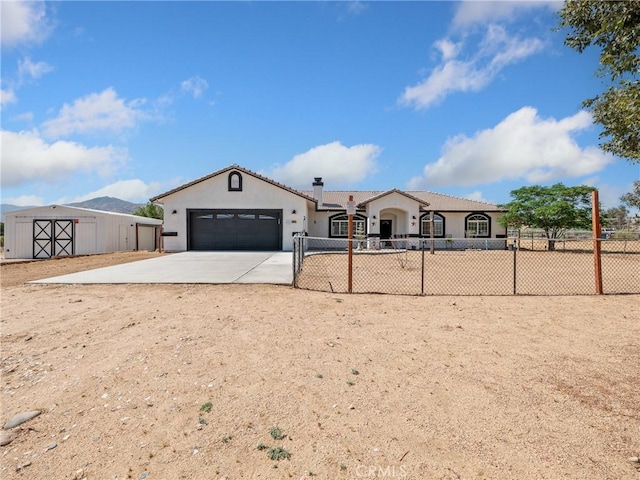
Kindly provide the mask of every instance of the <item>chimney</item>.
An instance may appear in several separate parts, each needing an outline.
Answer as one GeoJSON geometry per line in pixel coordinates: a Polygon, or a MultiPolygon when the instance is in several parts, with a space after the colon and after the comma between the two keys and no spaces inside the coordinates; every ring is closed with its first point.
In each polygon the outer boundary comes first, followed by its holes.
{"type": "Polygon", "coordinates": [[[318,206],[320,206],[323,204],[323,187],[324,183],[322,181],[322,177],[314,177],[313,188],[313,194],[314,198],[318,201],[318,206]]]}

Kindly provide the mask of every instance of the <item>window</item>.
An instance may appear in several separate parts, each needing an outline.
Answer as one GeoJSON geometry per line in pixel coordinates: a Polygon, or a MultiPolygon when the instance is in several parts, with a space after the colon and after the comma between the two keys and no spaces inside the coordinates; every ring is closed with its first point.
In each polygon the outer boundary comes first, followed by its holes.
{"type": "MultiPolygon", "coordinates": [[[[348,237],[348,216],[345,214],[341,214],[330,218],[330,237],[348,237]]],[[[366,218],[360,215],[354,215],[353,220],[353,236],[366,235],[366,218]]]]}
{"type": "Polygon", "coordinates": [[[242,191],[242,177],[240,173],[235,171],[229,174],[228,179],[228,190],[231,191],[242,191]]]}
{"type": "Polygon", "coordinates": [[[466,222],[465,229],[467,237],[490,237],[490,221],[489,217],[483,214],[471,214],[466,218],[466,222]]]}
{"type": "MultiPolygon", "coordinates": [[[[444,218],[441,214],[434,213],[434,230],[433,237],[444,237],[444,218]]],[[[430,229],[430,214],[426,214],[421,217],[421,235],[424,236],[430,237],[431,234],[430,229]]]]}

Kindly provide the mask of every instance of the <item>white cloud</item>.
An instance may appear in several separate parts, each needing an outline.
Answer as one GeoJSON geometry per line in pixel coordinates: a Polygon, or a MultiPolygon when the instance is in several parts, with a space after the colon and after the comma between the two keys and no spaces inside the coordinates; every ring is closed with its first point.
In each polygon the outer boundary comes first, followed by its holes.
{"type": "Polygon", "coordinates": [[[488,200],[483,197],[483,193],[480,191],[474,191],[464,195],[464,198],[471,200],[488,203],[495,203],[488,200]]]}
{"type": "Polygon", "coordinates": [[[46,16],[46,7],[44,2],[38,1],[0,1],[0,9],[1,13],[0,18],[1,23],[0,34],[0,41],[3,46],[14,46],[22,43],[39,42],[45,39],[51,31],[52,27],[46,16]]]}
{"type": "Polygon", "coordinates": [[[149,115],[140,108],[145,103],[145,99],[138,99],[128,102],[118,96],[114,88],[108,88],[100,93],[93,93],[75,100],[72,105],[64,104],[57,117],[46,121],[42,124],[45,136],[55,138],[70,135],[76,133],[87,133],[99,131],[109,131],[113,133],[119,133],[127,129],[134,128],[140,120],[147,119],[149,115]]]}
{"type": "Polygon", "coordinates": [[[314,177],[321,177],[332,185],[341,185],[358,182],[377,170],[376,160],[382,150],[379,146],[372,144],[363,144],[347,147],[336,141],[328,144],[317,146],[295,157],[284,165],[275,167],[270,174],[270,176],[286,184],[301,187],[310,187],[314,177]]]}
{"type": "Polygon", "coordinates": [[[17,97],[12,89],[0,89],[0,106],[5,105],[10,103],[14,103],[17,101],[17,97]]]}
{"type": "Polygon", "coordinates": [[[514,19],[520,14],[529,12],[536,9],[547,8],[554,11],[561,8],[562,2],[555,0],[542,1],[524,0],[496,1],[488,1],[468,0],[460,3],[456,11],[453,21],[453,27],[457,29],[468,28],[475,24],[499,21],[509,21],[514,19]]]}
{"type": "Polygon", "coordinates": [[[104,147],[87,147],[78,143],[65,141],[58,141],[54,143],[47,143],[39,137],[38,132],[32,131],[19,133],[3,130],[0,137],[2,146],[2,187],[13,187],[34,180],[49,182],[53,182],[71,175],[76,172],[96,172],[101,175],[107,175],[116,170],[118,166],[128,159],[128,151],[110,146],[104,147]]]}
{"type": "Polygon", "coordinates": [[[457,92],[479,91],[488,85],[502,69],[540,51],[545,44],[537,38],[528,38],[522,39],[510,36],[504,28],[496,25],[491,25],[487,30],[478,50],[467,60],[458,59],[462,49],[462,43],[455,43],[447,39],[438,40],[433,46],[442,54],[442,62],[435,67],[427,78],[415,86],[406,87],[399,100],[399,104],[419,108],[427,108],[439,102],[450,93],[457,92]]]}
{"type": "Polygon", "coordinates": [[[206,80],[198,76],[195,76],[181,82],[181,89],[185,92],[192,94],[194,98],[199,98],[209,86],[206,80]]]}
{"type": "Polygon", "coordinates": [[[44,199],[41,197],[33,195],[20,195],[22,196],[14,197],[2,198],[2,203],[4,203],[19,206],[40,206],[44,205],[44,199]]]}
{"type": "Polygon", "coordinates": [[[54,203],[59,204],[63,204],[79,202],[99,197],[109,196],[136,203],[146,203],[149,199],[160,191],[160,183],[146,183],[139,179],[130,179],[128,180],[122,180],[105,186],[99,189],[83,195],[71,198],[65,197],[58,199],[54,203]]]}
{"type": "Polygon", "coordinates": [[[52,71],[53,67],[45,62],[40,61],[40,62],[33,63],[29,57],[25,57],[24,59],[18,62],[18,73],[19,83],[32,79],[38,79],[47,73],[52,71]]]}
{"type": "Polygon", "coordinates": [[[414,188],[439,186],[488,184],[507,179],[524,179],[530,183],[542,183],[594,174],[613,161],[613,157],[592,146],[581,149],[572,136],[593,125],[591,115],[583,110],[574,115],[560,120],[540,118],[535,108],[524,107],[510,115],[494,127],[477,133],[472,138],[462,135],[449,139],[443,147],[442,155],[436,162],[426,165],[422,175],[411,180],[410,185],[414,188]]]}

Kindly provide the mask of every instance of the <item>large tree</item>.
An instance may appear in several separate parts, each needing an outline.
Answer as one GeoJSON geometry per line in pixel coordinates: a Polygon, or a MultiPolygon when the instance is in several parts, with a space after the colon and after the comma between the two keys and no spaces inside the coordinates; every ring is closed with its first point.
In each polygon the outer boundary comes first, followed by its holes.
{"type": "Polygon", "coordinates": [[[548,250],[554,250],[556,241],[569,229],[591,229],[591,194],[595,188],[587,186],[568,187],[559,183],[552,186],[533,186],[523,187],[509,192],[513,200],[501,206],[507,210],[506,214],[498,220],[503,227],[521,228],[527,227],[543,229],[548,242],[548,250]]]}
{"type": "Polygon", "coordinates": [[[620,198],[621,202],[631,208],[636,208],[640,209],[640,180],[635,180],[633,186],[633,191],[625,194],[620,198]]]}
{"type": "Polygon", "coordinates": [[[164,212],[162,207],[151,202],[148,202],[146,205],[135,208],[137,209],[133,212],[134,215],[146,217],[150,218],[161,219],[162,221],[164,212]]]}
{"type": "Polygon", "coordinates": [[[640,162],[640,1],[566,0],[560,12],[560,26],[570,29],[564,41],[566,45],[580,52],[593,45],[600,49],[598,75],[603,78],[608,78],[608,86],[604,92],[583,102],[583,106],[591,110],[595,122],[602,125],[603,129],[600,138],[604,140],[601,145],[602,149],[635,162],[640,162]]]}

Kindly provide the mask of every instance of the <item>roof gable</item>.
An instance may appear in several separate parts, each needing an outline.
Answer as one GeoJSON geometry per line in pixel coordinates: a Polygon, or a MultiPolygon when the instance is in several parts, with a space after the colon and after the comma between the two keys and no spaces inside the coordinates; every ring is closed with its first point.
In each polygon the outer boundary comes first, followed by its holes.
{"type": "Polygon", "coordinates": [[[205,176],[184,184],[173,189],[158,195],[150,199],[151,202],[157,202],[162,203],[162,200],[167,197],[178,192],[189,188],[195,185],[215,177],[231,171],[237,171],[241,173],[246,174],[293,194],[312,202],[317,202],[313,197],[275,181],[269,178],[247,169],[236,164],[233,164],[205,176]]]}
{"type": "Polygon", "coordinates": [[[427,206],[430,204],[425,201],[398,189],[394,187],[394,189],[389,190],[373,196],[367,200],[363,201],[358,204],[359,207],[363,207],[370,203],[386,196],[394,194],[398,194],[418,203],[422,206],[427,206]]]}

